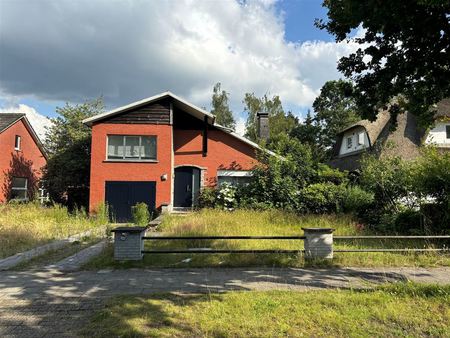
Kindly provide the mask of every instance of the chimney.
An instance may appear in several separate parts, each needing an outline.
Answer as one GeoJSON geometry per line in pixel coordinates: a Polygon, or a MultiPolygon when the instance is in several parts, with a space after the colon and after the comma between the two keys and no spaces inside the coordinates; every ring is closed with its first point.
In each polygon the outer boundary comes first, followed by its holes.
{"type": "Polygon", "coordinates": [[[258,112],[257,115],[257,129],[258,137],[262,140],[266,141],[269,137],[269,116],[267,112],[258,112]]]}

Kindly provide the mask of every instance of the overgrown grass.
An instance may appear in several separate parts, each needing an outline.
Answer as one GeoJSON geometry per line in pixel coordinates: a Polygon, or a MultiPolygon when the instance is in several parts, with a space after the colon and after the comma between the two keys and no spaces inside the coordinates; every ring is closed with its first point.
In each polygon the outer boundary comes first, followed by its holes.
{"type": "Polygon", "coordinates": [[[106,225],[108,221],[105,217],[101,216],[89,218],[84,211],[73,214],[69,214],[66,208],[59,205],[48,207],[44,207],[36,203],[20,204],[15,203],[0,205],[0,259],[32,248],[46,243],[56,239],[60,239],[89,230],[96,230],[100,232],[102,228],[106,225]]]}
{"type": "Polygon", "coordinates": [[[87,337],[257,337],[413,337],[421,336],[432,337],[450,337],[450,286],[422,285],[407,283],[379,287],[373,290],[343,290],[296,292],[292,291],[232,292],[221,294],[198,295],[162,294],[145,297],[120,297],[113,300],[106,308],[95,315],[90,324],[83,329],[82,334],[87,337]]]}
{"type": "MultiPolygon", "coordinates": [[[[293,214],[274,210],[261,212],[245,210],[239,210],[232,212],[216,210],[204,210],[185,216],[166,216],[159,228],[164,234],[176,236],[253,235],[278,235],[282,236],[303,235],[302,227],[328,227],[336,229],[334,235],[363,235],[367,234],[350,215],[314,215],[300,216],[293,214]]],[[[108,247],[104,253],[86,265],[87,268],[99,268],[107,266],[120,268],[152,266],[157,267],[190,267],[223,266],[231,267],[242,266],[282,266],[301,267],[305,265],[302,254],[166,254],[145,254],[143,262],[117,262],[113,260],[112,247],[108,247]]],[[[330,264],[342,266],[450,266],[450,256],[436,253],[335,253],[335,259],[330,264]]],[[[239,249],[278,249],[299,250],[303,249],[303,240],[218,240],[184,241],[146,241],[146,249],[193,248],[239,249]]],[[[368,241],[335,241],[335,248],[397,248],[430,246],[432,244],[420,241],[389,240],[372,240],[368,241]]]]}

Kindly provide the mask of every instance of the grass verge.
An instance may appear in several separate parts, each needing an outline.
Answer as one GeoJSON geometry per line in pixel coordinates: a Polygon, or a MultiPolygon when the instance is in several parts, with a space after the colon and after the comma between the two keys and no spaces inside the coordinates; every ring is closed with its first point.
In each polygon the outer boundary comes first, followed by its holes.
{"type": "Polygon", "coordinates": [[[371,290],[337,290],[297,292],[291,291],[239,291],[220,294],[197,295],[161,294],[144,297],[120,297],[111,301],[105,309],[97,313],[80,334],[87,337],[266,337],[306,337],[330,336],[337,337],[411,337],[415,336],[446,337],[450,336],[450,286],[420,285],[409,283],[400,283],[381,287],[371,290]]]}
{"type": "Polygon", "coordinates": [[[89,217],[83,212],[79,212],[75,214],[70,214],[65,207],[57,205],[50,207],[44,207],[36,203],[18,204],[16,203],[0,205],[0,259],[17,253],[22,252],[57,239],[65,238],[88,230],[101,231],[108,221],[105,217],[89,217]]]}
{"type": "MultiPolygon", "coordinates": [[[[335,235],[365,235],[370,234],[362,229],[349,215],[314,215],[300,216],[275,210],[262,212],[243,210],[228,212],[216,210],[204,210],[185,216],[166,216],[158,230],[170,236],[259,235],[264,236],[275,235],[286,236],[303,235],[302,227],[329,227],[335,229],[335,235]]],[[[273,266],[302,267],[306,265],[302,254],[156,254],[146,254],[143,261],[137,262],[114,262],[113,257],[113,251],[111,245],[99,256],[84,266],[89,269],[108,267],[122,268],[139,267],[206,267],[273,266]]],[[[335,253],[335,259],[328,265],[373,267],[382,266],[450,266],[450,254],[427,253],[335,253]]],[[[303,240],[219,240],[179,241],[146,241],[146,248],[155,250],[175,248],[256,249],[278,249],[299,250],[303,249],[303,240]]],[[[434,243],[415,240],[383,240],[357,241],[353,240],[339,241],[335,240],[335,248],[413,248],[430,247],[443,244],[438,242],[434,243]]]]}

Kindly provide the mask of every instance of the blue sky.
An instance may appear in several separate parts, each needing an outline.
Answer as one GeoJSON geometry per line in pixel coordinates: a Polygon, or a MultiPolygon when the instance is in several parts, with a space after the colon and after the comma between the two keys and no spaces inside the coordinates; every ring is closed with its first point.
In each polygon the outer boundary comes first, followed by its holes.
{"type": "Polygon", "coordinates": [[[194,3],[183,0],[172,2],[121,2],[112,6],[108,0],[57,0],[42,0],[38,2],[24,1],[4,2],[0,14],[0,109],[21,103],[47,116],[55,117],[55,108],[67,102],[75,103],[103,96],[107,108],[113,108],[169,89],[195,104],[209,108],[212,86],[218,81],[230,94],[230,105],[241,127],[244,119],[242,99],[246,92],[253,92],[257,95],[280,95],[285,108],[300,116],[304,115],[326,81],[341,77],[336,68],[336,60],[354,50],[354,45],[334,42],[333,37],[313,26],[315,18],[326,18],[326,11],[319,0],[248,1],[244,3],[233,1],[199,1],[194,3]]]}

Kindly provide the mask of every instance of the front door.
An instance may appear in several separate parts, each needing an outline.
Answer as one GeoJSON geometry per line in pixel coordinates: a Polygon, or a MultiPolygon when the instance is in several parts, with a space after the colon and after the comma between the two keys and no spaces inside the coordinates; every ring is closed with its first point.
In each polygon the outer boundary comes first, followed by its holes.
{"type": "Polygon", "coordinates": [[[156,188],[156,182],[152,181],[142,181],[138,182],[126,181],[107,181],[105,185],[105,201],[108,205],[111,221],[121,223],[130,222],[132,219],[132,215],[131,208],[138,203],[146,203],[150,212],[153,212],[155,208],[156,188]]]}
{"type": "Polygon", "coordinates": [[[174,197],[174,207],[192,207],[195,203],[199,191],[200,185],[200,171],[198,168],[190,167],[180,167],[175,169],[174,197]]]}

